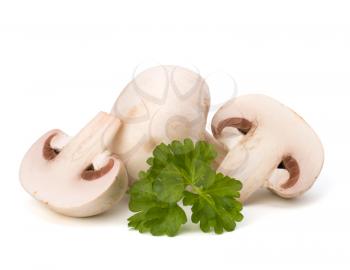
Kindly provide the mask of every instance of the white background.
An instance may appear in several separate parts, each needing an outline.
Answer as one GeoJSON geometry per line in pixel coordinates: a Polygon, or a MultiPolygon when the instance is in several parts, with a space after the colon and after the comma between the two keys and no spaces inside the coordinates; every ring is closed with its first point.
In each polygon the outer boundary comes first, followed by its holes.
{"type": "Polygon", "coordinates": [[[251,266],[261,269],[292,269],[296,267],[326,269],[349,269],[350,216],[349,197],[349,156],[350,26],[349,1],[296,0],[242,1],[154,1],[96,1],[0,0],[0,107],[1,111],[0,248],[0,269],[246,269],[251,266]],[[128,229],[126,220],[129,215],[126,199],[106,215],[88,219],[75,219],[63,217],[49,211],[26,194],[19,185],[18,172],[20,162],[25,152],[34,141],[45,132],[53,128],[60,128],[73,135],[100,110],[109,111],[118,94],[131,78],[138,65],[140,69],[157,63],[182,65],[197,68],[204,77],[216,73],[210,85],[213,103],[218,104],[232,95],[232,86],[225,72],[231,75],[238,84],[238,94],[261,93],[272,96],[293,108],[311,124],[321,137],[326,151],[326,164],[314,188],[298,200],[286,201],[264,191],[255,195],[244,208],[245,219],[235,232],[219,236],[200,233],[195,226],[186,226],[177,238],[145,236],[128,229]]]}

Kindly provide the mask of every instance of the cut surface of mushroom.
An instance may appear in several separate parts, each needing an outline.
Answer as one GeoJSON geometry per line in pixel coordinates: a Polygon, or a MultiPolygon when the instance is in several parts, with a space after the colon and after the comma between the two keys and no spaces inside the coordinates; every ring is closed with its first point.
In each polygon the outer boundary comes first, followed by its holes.
{"type": "Polygon", "coordinates": [[[220,165],[218,170],[229,176],[237,178],[243,182],[243,188],[241,192],[241,200],[244,201],[259,188],[265,186],[283,198],[292,198],[302,194],[311,188],[321,171],[324,160],[324,154],[323,147],[317,135],[307,123],[299,116],[295,112],[271,98],[261,95],[247,95],[233,99],[220,108],[214,116],[212,123],[212,131],[216,139],[227,146],[228,152],[220,165]],[[223,131],[228,128],[238,130],[238,138],[232,146],[227,143],[233,135],[223,131]]]}
{"type": "Polygon", "coordinates": [[[131,181],[135,181],[140,171],[148,169],[147,159],[151,156],[154,149],[160,143],[169,143],[174,140],[181,140],[186,138],[190,138],[195,141],[200,140],[205,140],[206,136],[205,128],[207,116],[210,104],[210,99],[209,90],[203,78],[198,74],[190,70],[181,67],[173,66],[158,66],[147,70],[141,73],[129,83],[118,98],[111,112],[123,121],[123,125],[113,144],[112,151],[118,155],[125,163],[131,181]]]}
{"type": "Polygon", "coordinates": [[[47,205],[55,211],[65,215],[76,217],[84,217],[96,215],[105,212],[121,199],[128,187],[128,177],[123,164],[118,157],[108,152],[109,145],[121,126],[121,122],[115,117],[105,113],[100,113],[76,136],[71,138],[59,130],[52,130],[41,137],[29,150],[22,161],[20,172],[21,183],[25,190],[35,198],[47,205]]]}

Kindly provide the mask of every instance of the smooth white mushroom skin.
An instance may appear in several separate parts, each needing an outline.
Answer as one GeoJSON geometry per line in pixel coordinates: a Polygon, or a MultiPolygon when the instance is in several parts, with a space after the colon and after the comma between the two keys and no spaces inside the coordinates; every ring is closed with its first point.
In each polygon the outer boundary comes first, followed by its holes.
{"type": "Polygon", "coordinates": [[[25,156],[21,164],[20,175],[21,184],[28,193],[55,211],[68,216],[79,217],[85,217],[97,215],[106,211],[121,199],[128,187],[128,177],[123,163],[115,156],[106,151],[110,143],[117,133],[121,124],[118,119],[105,113],[99,113],[78,135],[71,139],[60,130],[52,130],[40,138],[30,149],[25,156]]]}
{"type": "Polygon", "coordinates": [[[190,138],[195,141],[200,140],[205,140],[207,135],[205,129],[207,116],[210,104],[210,97],[208,88],[202,77],[198,74],[184,68],[173,66],[159,66],[147,70],[138,75],[134,80],[127,85],[117,100],[112,110],[112,114],[116,115],[123,122],[123,126],[114,141],[112,151],[118,155],[125,163],[130,180],[135,181],[138,177],[139,171],[148,169],[147,159],[151,156],[154,149],[160,143],[169,143],[174,140],[181,140],[186,138],[190,138]]]}
{"type": "Polygon", "coordinates": [[[228,153],[220,165],[218,170],[229,176],[237,178],[243,182],[243,188],[241,192],[241,200],[244,201],[258,189],[262,187],[268,188],[280,196],[286,198],[291,198],[299,196],[311,188],[321,171],[324,160],[324,154],[323,147],[317,135],[303,119],[290,109],[271,98],[261,95],[245,95],[228,102],[219,109],[212,120],[212,130],[215,137],[229,149],[228,153]],[[224,131],[228,128],[236,129],[235,135],[224,131]]]}

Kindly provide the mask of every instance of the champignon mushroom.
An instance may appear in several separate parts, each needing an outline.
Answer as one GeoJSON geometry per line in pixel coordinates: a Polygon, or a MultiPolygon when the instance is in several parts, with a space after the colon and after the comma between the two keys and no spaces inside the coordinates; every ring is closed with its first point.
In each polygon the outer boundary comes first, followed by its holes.
{"type": "Polygon", "coordinates": [[[271,98],[261,95],[245,95],[232,100],[223,105],[214,116],[212,123],[213,136],[226,146],[228,153],[219,167],[218,170],[229,176],[239,179],[243,182],[243,188],[241,192],[241,200],[244,201],[260,187],[266,187],[284,198],[292,198],[302,194],[312,186],[320,173],[324,160],[324,153],[322,145],[317,135],[307,123],[298,115],[290,109],[271,98]],[[235,136],[223,130],[229,127],[234,128],[236,132],[235,136]],[[234,138],[233,144],[230,144],[228,139],[234,138]]]}
{"type": "Polygon", "coordinates": [[[79,217],[86,217],[96,215],[106,211],[119,201],[128,188],[128,177],[123,164],[117,156],[109,153],[107,149],[109,144],[120,128],[121,122],[115,117],[105,113],[99,113],[77,136],[71,139],[60,130],[52,130],[40,138],[29,150],[22,161],[20,172],[21,183],[25,190],[35,198],[47,205],[55,211],[68,216],[79,217]]]}
{"type": "Polygon", "coordinates": [[[151,155],[156,145],[186,138],[190,138],[195,141],[205,139],[207,135],[205,129],[207,116],[210,103],[210,97],[208,88],[204,80],[200,75],[182,67],[172,66],[157,66],[149,69],[141,73],[131,82],[126,87],[118,98],[112,110],[112,114],[116,115],[123,122],[123,126],[114,141],[112,151],[116,153],[125,163],[129,177],[132,182],[136,180],[140,171],[148,168],[146,161],[151,155]]]}

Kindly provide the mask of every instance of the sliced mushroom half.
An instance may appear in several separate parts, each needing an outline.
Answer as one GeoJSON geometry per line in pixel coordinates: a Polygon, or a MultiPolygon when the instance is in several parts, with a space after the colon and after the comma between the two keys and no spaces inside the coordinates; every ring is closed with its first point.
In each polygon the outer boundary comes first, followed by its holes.
{"type": "Polygon", "coordinates": [[[259,188],[263,186],[268,188],[283,198],[292,198],[302,194],[312,186],[320,173],[324,162],[324,154],[323,147],[318,137],[311,127],[295,112],[271,98],[261,95],[246,95],[227,102],[215,115],[212,122],[212,130],[214,137],[224,144],[229,151],[217,170],[241,180],[243,184],[241,195],[241,201],[245,200],[259,188]],[[234,144],[229,145],[228,141],[234,136],[234,144]],[[235,129],[232,133],[224,132],[228,128],[235,129]]]}
{"type": "Polygon", "coordinates": [[[117,118],[105,113],[99,113],[79,134],[71,139],[60,130],[52,130],[40,138],[28,151],[23,160],[20,171],[20,177],[22,185],[27,192],[53,210],[62,214],[75,217],[84,217],[93,216],[105,212],[121,199],[128,187],[128,178],[123,163],[114,155],[108,152],[109,144],[117,133],[121,124],[117,118]]]}

